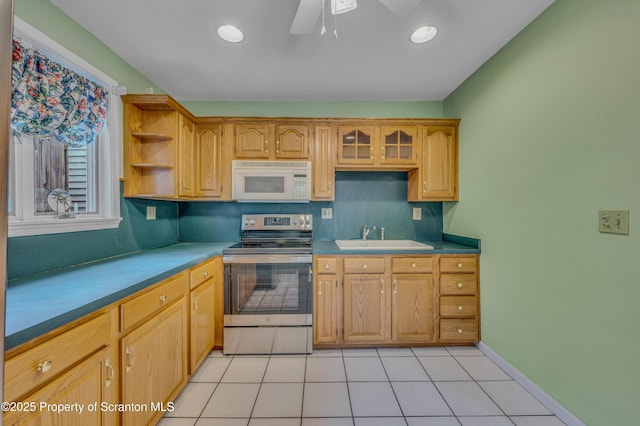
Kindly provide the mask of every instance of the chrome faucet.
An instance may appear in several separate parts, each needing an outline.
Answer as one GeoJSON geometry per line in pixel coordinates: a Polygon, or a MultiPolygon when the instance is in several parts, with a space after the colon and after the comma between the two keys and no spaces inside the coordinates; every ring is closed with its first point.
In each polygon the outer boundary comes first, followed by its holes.
{"type": "Polygon", "coordinates": [[[368,235],[371,231],[376,229],[376,227],[374,226],[363,225],[362,235],[362,239],[365,240],[366,240],[368,235]]]}

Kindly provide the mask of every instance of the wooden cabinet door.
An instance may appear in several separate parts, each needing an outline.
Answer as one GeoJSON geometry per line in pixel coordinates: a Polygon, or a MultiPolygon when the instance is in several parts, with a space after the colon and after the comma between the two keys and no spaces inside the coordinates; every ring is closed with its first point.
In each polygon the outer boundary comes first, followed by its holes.
{"type": "Polygon", "coordinates": [[[388,285],[385,281],[384,276],[380,274],[346,274],[343,281],[344,289],[344,342],[349,343],[375,343],[384,341],[386,336],[387,322],[386,317],[387,309],[386,294],[388,285]]]}
{"type": "Polygon", "coordinates": [[[436,126],[425,128],[424,132],[423,156],[421,169],[422,175],[422,186],[421,197],[425,200],[458,200],[458,194],[457,187],[458,171],[457,148],[457,138],[456,131],[454,126],[436,126]]]}
{"type": "Polygon", "coordinates": [[[38,391],[24,398],[25,404],[32,402],[36,405],[34,410],[24,411],[13,411],[5,413],[3,420],[4,425],[67,425],[74,426],[95,425],[110,425],[117,424],[117,413],[113,411],[102,410],[102,403],[111,404],[117,403],[118,393],[118,385],[114,377],[114,368],[109,358],[110,348],[105,348],[71,369],[38,391]],[[40,406],[40,402],[54,405],[67,404],[72,407],[72,411],[60,412],[40,406]],[[97,404],[96,409],[90,411],[89,407],[97,404]],[[77,407],[83,407],[81,413],[77,407]]]}
{"type": "Polygon", "coordinates": [[[218,197],[222,195],[223,166],[222,157],[222,125],[200,125],[197,129],[197,135],[195,143],[195,159],[196,165],[195,169],[196,183],[195,196],[218,197]]]}
{"type": "Polygon", "coordinates": [[[191,292],[190,340],[190,370],[192,374],[201,362],[206,358],[213,348],[215,339],[214,320],[214,279],[212,277],[191,292]]]}
{"type": "Polygon", "coordinates": [[[214,326],[215,330],[214,334],[215,340],[215,347],[222,347],[223,345],[224,306],[224,266],[222,261],[222,257],[216,257],[214,260],[214,307],[214,326]]]}
{"type": "Polygon", "coordinates": [[[393,274],[392,279],[391,301],[392,321],[392,339],[397,342],[406,341],[423,343],[433,341],[434,335],[434,283],[432,274],[393,274]]]}
{"type": "Polygon", "coordinates": [[[237,124],[235,131],[235,158],[257,158],[268,159],[270,156],[270,128],[268,124],[253,124],[237,124]]]}
{"type": "Polygon", "coordinates": [[[309,147],[308,149],[309,131],[308,126],[304,125],[278,125],[276,128],[276,139],[275,158],[280,159],[305,159],[309,157],[309,147]]]}
{"type": "Polygon", "coordinates": [[[380,164],[417,165],[417,158],[418,126],[381,126],[380,135],[380,164]]]}
{"type": "Polygon", "coordinates": [[[335,129],[330,126],[315,126],[313,146],[314,144],[313,168],[312,166],[313,180],[313,185],[312,200],[334,200],[335,196],[334,188],[335,184],[335,129]]]}
{"type": "Polygon", "coordinates": [[[314,343],[320,344],[325,343],[337,343],[338,339],[337,325],[338,317],[337,280],[335,274],[329,274],[325,275],[315,275],[314,302],[314,343]]]}
{"type": "Polygon", "coordinates": [[[183,116],[179,116],[179,160],[178,164],[179,172],[179,196],[194,196],[194,139],[195,125],[189,120],[183,116]]]}
{"type": "Polygon", "coordinates": [[[166,309],[133,331],[121,340],[121,399],[124,404],[130,403],[145,404],[149,407],[149,411],[128,410],[123,413],[123,425],[143,425],[152,424],[163,415],[163,411],[151,409],[151,404],[165,403],[176,395],[186,381],[187,373],[186,320],[184,298],[166,309]]]}
{"type": "Polygon", "coordinates": [[[374,164],[375,158],[374,146],[376,139],[376,128],[373,126],[338,126],[338,164],[367,165],[374,164]]]}

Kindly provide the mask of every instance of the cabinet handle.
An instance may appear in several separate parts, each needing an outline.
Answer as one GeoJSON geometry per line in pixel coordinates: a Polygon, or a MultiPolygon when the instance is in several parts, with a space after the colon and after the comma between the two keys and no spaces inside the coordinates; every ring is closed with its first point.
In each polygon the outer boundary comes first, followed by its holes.
{"type": "Polygon", "coordinates": [[[457,285],[458,288],[462,288],[463,286],[464,285],[460,282],[458,282],[457,285]]]}
{"type": "Polygon", "coordinates": [[[397,279],[394,279],[394,283],[393,281],[394,285],[393,294],[397,294],[397,279]]]}
{"type": "Polygon", "coordinates": [[[463,264],[462,263],[458,263],[457,265],[457,269],[458,267],[459,269],[463,267],[463,264]]]}
{"type": "Polygon", "coordinates": [[[165,302],[167,300],[167,296],[165,295],[161,295],[159,299],[161,303],[162,302],[165,302]]]}
{"type": "Polygon", "coordinates": [[[425,179],[423,182],[423,194],[426,194],[427,192],[427,182],[425,179]]]}
{"type": "Polygon", "coordinates": [[[457,329],[458,334],[462,334],[463,330],[460,328],[457,329]]]}
{"type": "Polygon", "coordinates": [[[385,157],[385,152],[384,148],[381,148],[381,157],[384,161],[385,157]]]}
{"type": "Polygon", "coordinates": [[[37,371],[41,373],[45,373],[51,369],[52,365],[52,361],[48,360],[39,363],[36,369],[37,371]]]}
{"type": "Polygon", "coordinates": [[[108,357],[105,362],[105,368],[107,369],[107,373],[105,379],[105,386],[106,388],[110,387],[112,381],[115,376],[115,372],[113,367],[110,363],[110,361],[108,357]]]}
{"type": "Polygon", "coordinates": [[[264,143],[264,152],[267,153],[268,153],[268,140],[265,140],[264,143]]]}
{"type": "Polygon", "coordinates": [[[207,278],[208,276],[208,271],[204,271],[202,274],[204,278],[207,278]]]}
{"type": "Polygon", "coordinates": [[[462,305],[458,305],[458,310],[461,311],[463,310],[463,306],[462,305]]]}
{"type": "Polygon", "coordinates": [[[381,290],[381,294],[384,294],[384,279],[381,278],[380,281],[381,290]]]}
{"type": "Polygon", "coordinates": [[[280,144],[279,140],[277,141],[276,142],[276,153],[279,154],[280,152],[280,144]]]}
{"type": "Polygon", "coordinates": [[[125,370],[125,372],[129,372],[131,367],[132,367],[134,360],[134,354],[130,351],[128,347],[126,347],[125,351],[126,359],[127,357],[127,362],[125,370]]]}
{"type": "Polygon", "coordinates": [[[330,267],[330,266],[327,262],[325,265],[325,269],[327,269],[327,271],[330,267]]]}
{"type": "Polygon", "coordinates": [[[416,268],[417,265],[414,263],[412,263],[411,266],[412,268],[416,268]]]}
{"type": "Polygon", "coordinates": [[[194,308],[193,310],[194,314],[197,313],[198,309],[198,302],[197,298],[194,297],[192,300],[194,308]]]}
{"type": "Polygon", "coordinates": [[[318,287],[318,295],[322,295],[322,282],[319,282],[318,287]]]}
{"type": "Polygon", "coordinates": [[[366,269],[368,268],[367,264],[363,264],[363,267],[361,268],[366,269]]]}
{"type": "Polygon", "coordinates": [[[328,184],[328,193],[331,194],[332,192],[332,183],[329,179],[328,184]]]}
{"type": "Polygon", "coordinates": [[[370,149],[370,158],[373,159],[374,155],[374,150],[372,146],[370,149]]]}

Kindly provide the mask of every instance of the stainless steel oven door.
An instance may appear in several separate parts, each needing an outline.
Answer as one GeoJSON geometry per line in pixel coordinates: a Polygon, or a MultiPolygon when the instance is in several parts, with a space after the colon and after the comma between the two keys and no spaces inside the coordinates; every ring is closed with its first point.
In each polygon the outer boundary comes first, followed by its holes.
{"type": "Polygon", "coordinates": [[[225,326],[291,326],[312,324],[312,255],[304,255],[255,254],[257,255],[228,255],[223,257],[225,268],[225,326]]]}

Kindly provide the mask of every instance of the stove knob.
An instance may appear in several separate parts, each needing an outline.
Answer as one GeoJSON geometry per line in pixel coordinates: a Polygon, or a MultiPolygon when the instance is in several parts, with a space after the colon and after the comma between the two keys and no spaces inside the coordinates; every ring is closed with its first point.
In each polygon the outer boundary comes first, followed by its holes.
{"type": "Polygon", "coordinates": [[[255,225],[255,220],[251,219],[249,222],[249,225],[253,225],[251,226],[255,225]]]}
{"type": "Polygon", "coordinates": [[[248,220],[244,220],[244,225],[247,226],[249,222],[248,220]]]}

